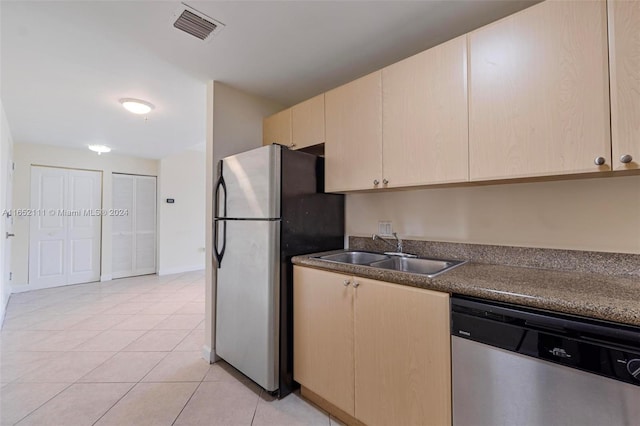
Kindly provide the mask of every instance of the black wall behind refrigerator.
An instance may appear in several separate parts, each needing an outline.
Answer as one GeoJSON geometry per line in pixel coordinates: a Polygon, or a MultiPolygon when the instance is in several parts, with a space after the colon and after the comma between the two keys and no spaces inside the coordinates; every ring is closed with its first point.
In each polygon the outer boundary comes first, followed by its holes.
{"type": "Polygon", "coordinates": [[[293,151],[283,147],[281,151],[281,219],[281,251],[280,255],[281,269],[280,310],[280,377],[279,396],[284,397],[294,389],[293,370],[293,267],[291,257],[298,255],[344,248],[345,227],[344,196],[339,194],[324,194],[324,158],[298,151],[293,151]]]}

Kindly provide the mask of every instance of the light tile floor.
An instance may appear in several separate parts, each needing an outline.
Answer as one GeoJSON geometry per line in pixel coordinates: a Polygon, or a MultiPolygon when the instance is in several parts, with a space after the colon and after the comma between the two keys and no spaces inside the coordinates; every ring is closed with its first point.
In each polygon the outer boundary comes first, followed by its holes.
{"type": "Polygon", "coordinates": [[[202,271],[161,277],[154,275],[20,293],[11,296],[0,338],[0,425],[7,425],[196,425],[333,425],[339,423],[321,410],[302,400],[296,392],[281,400],[276,400],[226,363],[209,364],[201,358],[204,335],[204,280],[202,271]]]}

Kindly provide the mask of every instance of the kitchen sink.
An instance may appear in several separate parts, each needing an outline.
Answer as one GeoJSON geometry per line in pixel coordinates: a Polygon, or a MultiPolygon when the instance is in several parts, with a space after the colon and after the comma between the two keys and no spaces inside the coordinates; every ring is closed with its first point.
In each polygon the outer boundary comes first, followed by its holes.
{"type": "Polygon", "coordinates": [[[399,257],[392,257],[387,259],[370,263],[369,266],[374,267],[411,273],[426,275],[432,277],[465,263],[464,261],[446,260],[419,258],[399,257]]]}
{"type": "Polygon", "coordinates": [[[413,255],[404,254],[402,255],[393,255],[360,251],[346,251],[340,253],[318,256],[319,259],[334,262],[360,265],[383,269],[392,270],[423,275],[433,277],[467,262],[466,261],[418,258],[413,255]]]}
{"type": "Polygon", "coordinates": [[[320,259],[325,260],[342,263],[356,264],[361,265],[368,265],[373,262],[381,261],[389,258],[389,256],[382,254],[358,251],[347,251],[345,252],[322,256],[319,257],[320,259]]]}

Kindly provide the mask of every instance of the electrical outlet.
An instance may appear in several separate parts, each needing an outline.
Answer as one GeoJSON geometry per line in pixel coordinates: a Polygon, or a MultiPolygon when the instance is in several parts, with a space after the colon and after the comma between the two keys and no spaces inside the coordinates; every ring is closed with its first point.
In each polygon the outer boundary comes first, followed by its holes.
{"type": "Polygon", "coordinates": [[[393,234],[392,223],[391,221],[379,221],[378,224],[378,235],[383,236],[390,236],[393,234]]]}

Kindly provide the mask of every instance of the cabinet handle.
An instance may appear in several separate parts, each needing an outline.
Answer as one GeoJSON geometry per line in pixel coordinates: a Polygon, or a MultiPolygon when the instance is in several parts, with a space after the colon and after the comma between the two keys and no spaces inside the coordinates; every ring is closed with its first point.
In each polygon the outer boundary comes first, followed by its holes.
{"type": "Polygon", "coordinates": [[[604,157],[599,156],[594,159],[594,164],[598,166],[604,165],[606,161],[604,157]]]}
{"type": "Polygon", "coordinates": [[[359,282],[355,281],[353,283],[353,287],[356,288],[360,285],[359,282]]]}
{"type": "Polygon", "coordinates": [[[350,280],[346,279],[348,280],[344,280],[343,283],[343,284],[346,288],[350,283],[350,280]]]}
{"type": "Polygon", "coordinates": [[[633,159],[633,157],[631,155],[627,154],[620,156],[620,162],[625,164],[630,163],[633,159]]]}
{"type": "Polygon", "coordinates": [[[379,184],[379,180],[375,179],[373,181],[374,186],[377,186],[379,184]]]}
{"type": "Polygon", "coordinates": [[[383,184],[387,185],[389,182],[387,179],[383,179],[383,184]]]}

